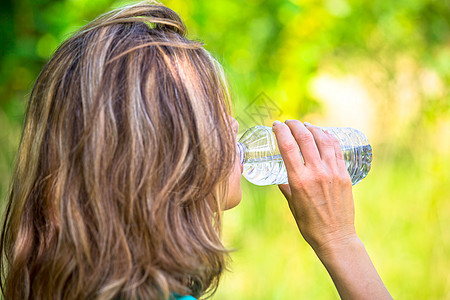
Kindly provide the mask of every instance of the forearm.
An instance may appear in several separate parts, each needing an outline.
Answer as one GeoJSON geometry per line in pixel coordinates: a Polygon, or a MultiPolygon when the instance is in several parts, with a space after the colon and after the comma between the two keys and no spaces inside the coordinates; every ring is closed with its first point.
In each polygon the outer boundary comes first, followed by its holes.
{"type": "Polygon", "coordinates": [[[371,261],[362,243],[357,236],[354,227],[354,204],[352,190],[352,184],[344,158],[339,140],[334,136],[314,126],[294,120],[287,120],[284,124],[278,121],[274,122],[273,129],[277,139],[277,143],[288,175],[289,184],[278,185],[288,201],[290,208],[302,235],[315,251],[330,274],[342,299],[392,299],[371,261]]]}
{"type": "Polygon", "coordinates": [[[342,299],[393,299],[384,285],[373,264],[362,242],[357,237],[353,239],[327,246],[317,250],[316,253],[328,271],[342,299]]]}

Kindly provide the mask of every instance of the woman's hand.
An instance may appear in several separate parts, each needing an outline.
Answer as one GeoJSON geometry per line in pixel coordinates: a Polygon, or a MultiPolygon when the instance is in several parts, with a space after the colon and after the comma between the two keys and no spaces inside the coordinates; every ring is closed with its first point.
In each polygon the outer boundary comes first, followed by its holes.
{"type": "Polygon", "coordinates": [[[279,148],[287,169],[289,184],[278,185],[280,189],[288,201],[291,211],[304,238],[316,252],[325,251],[336,243],[341,243],[348,239],[353,239],[357,238],[354,225],[354,207],[351,180],[347,170],[339,142],[333,135],[324,132],[319,128],[305,122],[306,126],[298,120],[288,120],[284,123],[275,122],[273,128],[279,148]]]}
{"type": "Polygon", "coordinates": [[[286,120],[286,124],[276,121],[273,128],[277,139],[278,146],[287,170],[289,184],[278,185],[288,201],[290,208],[302,235],[311,246],[328,271],[342,299],[392,299],[377,272],[361,241],[356,234],[354,224],[354,206],[351,182],[340,147],[338,140],[330,134],[324,132],[319,128],[305,123],[307,127],[297,120],[286,120]],[[304,163],[301,157],[300,150],[304,159],[304,163]]]}

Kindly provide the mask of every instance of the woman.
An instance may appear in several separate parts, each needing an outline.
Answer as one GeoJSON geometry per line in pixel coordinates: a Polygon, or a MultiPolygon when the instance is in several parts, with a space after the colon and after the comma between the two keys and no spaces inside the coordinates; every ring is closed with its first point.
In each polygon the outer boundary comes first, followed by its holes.
{"type": "MultiPolygon", "coordinates": [[[[229,92],[222,68],[198,41],[187,40],[185,26],[176,13],[155,1],[130,6],[107,13],[88,24],[61,45],[39,76],[30,97],[1,238],[2,293],[6,299],[174,299],[188,294],[197,298],[213,294],[226,265],[228,252],[220,240],[222,211],[237,205],[241,199],[240,176],[242,169],[236,155],[237,122],[232,118],[229,92]]],[[[289,176],[289,185],[280,185],[303,236],[313,248],[328,270],[342,298],[389,298],[389,295],[356,234],[353,223],[353,201],[350,181],[337,141],[314,126],[305,126],[298,121],[274,122],[274,129],[289,176]],[[299,146],[305,158],[305,164],[301,163],[299,146]]]]}

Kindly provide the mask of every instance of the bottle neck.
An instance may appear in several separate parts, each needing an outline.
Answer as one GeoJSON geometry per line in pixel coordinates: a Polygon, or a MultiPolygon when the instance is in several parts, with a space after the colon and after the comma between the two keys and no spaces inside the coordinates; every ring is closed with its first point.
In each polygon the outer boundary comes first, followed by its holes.
{"type": "Polygon", "coordinates": [[[244,164],[246,157],[246,148],[244,144],[238,141],[237,144],[237,150],[239,155],[240,163],[243,164],[244,164]]]}

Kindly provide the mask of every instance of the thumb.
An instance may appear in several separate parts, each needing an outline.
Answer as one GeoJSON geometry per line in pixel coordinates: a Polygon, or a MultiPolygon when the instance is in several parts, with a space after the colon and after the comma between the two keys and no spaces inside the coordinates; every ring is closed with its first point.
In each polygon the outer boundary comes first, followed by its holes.
{"type": "Polygon", "coordinates": [[[280,190],[283,194],[286,199],[290,199],[291,197],[291,190],[289,184],[279,184],[278,186],[280,190]]]}
{"type": "Polygon", "coordinates": [[[278,186],[281,191],[286,199],[289,207],[295,219],[297,219],[296,216],[295,210],[293,210],[292,205],[290,200],[292,195],[291,190],[289,184],[279,184],[278,186]]]}

